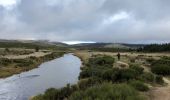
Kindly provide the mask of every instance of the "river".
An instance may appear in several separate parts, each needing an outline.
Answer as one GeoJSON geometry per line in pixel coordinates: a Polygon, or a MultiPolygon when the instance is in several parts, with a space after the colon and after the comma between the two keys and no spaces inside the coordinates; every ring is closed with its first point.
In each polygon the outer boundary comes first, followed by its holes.
{"type": "Polygon", "coordinates": [[[73,84],[77,83],[80,70],[81,63],[80,59],[75,56],[74,56],[71,54],[65,54],[64,56],[42,64],[37,68],[30,71],[21,73],[22,74],[14,75],[12,76],[4,79],[0,79],[0,100],[27,100],[32,96],[42,93],[47,89],[52,87],[56,88],[60,88],[65,86],[67,83],[73,84]]]}

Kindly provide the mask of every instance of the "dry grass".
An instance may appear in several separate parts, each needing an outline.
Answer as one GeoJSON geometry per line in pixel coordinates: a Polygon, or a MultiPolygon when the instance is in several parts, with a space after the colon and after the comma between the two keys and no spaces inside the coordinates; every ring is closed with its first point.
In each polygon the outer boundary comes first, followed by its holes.
{"type": "Polygon", "coordinates": [[[1,56],[1,58],[15,59],[22,59],[34,56],[35,57],[41,57],[52,53],[50,52],[45,53],[40,51],[41,52],[36,52],[26,55],[11,55],[1,56]]]}

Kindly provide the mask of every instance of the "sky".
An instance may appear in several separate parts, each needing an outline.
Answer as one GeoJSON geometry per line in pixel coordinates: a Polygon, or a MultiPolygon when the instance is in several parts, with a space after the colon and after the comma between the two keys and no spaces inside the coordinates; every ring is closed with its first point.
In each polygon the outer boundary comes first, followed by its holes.
{"type": "Polygon", "coordinates": [[[68,43],[85,42],[87,43],[92,42],[98,42],[129,43],[159,43],[170,42],[170,0],[0,0],[0,39],[11,39],[38,40],[63,41],[68,43]]]}

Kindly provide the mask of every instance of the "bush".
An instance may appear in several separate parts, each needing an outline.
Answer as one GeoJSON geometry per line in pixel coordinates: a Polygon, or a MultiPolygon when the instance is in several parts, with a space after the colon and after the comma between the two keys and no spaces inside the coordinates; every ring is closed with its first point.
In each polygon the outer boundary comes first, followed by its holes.
{"type": "Polygon", "coordinates": [[[148,72],[145,72],[139,76],[139,80],[146,82],[154,82],[154,75],[152,73],[148,72]]]}
{"type": "Polygon", "coordinates": [[[143,83],[143,82],[135,80],[131,81],[130,80],[129,84],[136,89],[140,91],[148,91],[149,90],[148,86],[143,83]]]}
{"type": "Polygon", "coordinates": [[[136,79],[138,76],[138,72],[132,69],[121,69],[115,68],[113,69],[107,70],[102,74],[102,78],[103,80],[112,81],[113,83],[116,82],[129,81],[127,80],[136,79]]]}
{"type": "Polygon", "coordinates": [[[89,63],[93,65],[98,65],[102,66],[103,65],[108,65],[106,64],[111,65],[115,62],[115,59],[113,57],[109,56],[103,56],[101,57],[91,58],[89,59],[89,63]]]}
{"type": "Polygon", "coordinates": [[[116,80],[117,78],[116,79],[117,75],[115,74],[119,74],[119,69],[117,68],[113,68],[115,69],[109,69],[103,72],[102,77],[103,80],[111,81],[112,80],[116,80]]]}
{"type": "Polygon", "coordinates": [[[57,99],[59,95],[59,91],[57,89],[51,88],[46,90],[43,98],[46,100],[53,100],[57,99]]]}
{"type": "Polygon", "coordinates": [[[6,66],[12,63],[12,60],[11,60],[7,58],[0,58],[0,65],[2,65],[6,66]]]}
{"type": "Polygon", "coordinates": [[[89,88],[87,90],[83,91],[78,91],[72,94],[69,98],[69,100],[141,100],[145,99],[141,97],[135,89],[130,86],[129,86],[126,84],[114,84],[114,85],[110,83],[106,83],[102,84],[102,85],[89,88]]]}
{"type": "Polygon", "coordinates": [[[84,90],[88,88],[89,87],[91,87],[95,85],[103,83],[102,82],[102,80],[100,78],[96,77],[91,77],[87,79],[81,79],[78,83],[79,89],[84,90]]]}
{"type": "Polygon", "coordinates": [[[132,69],[124,69],[120,70],[120,78],[119,76],[120,79],[118,80],[128,81],[126,80],[134,79],[138,76],[136,71],[132,69]]]}
{"type": "Polygon", "coordinates": [[[37,47],[39,46],[35,47],[35,52],[39,52],[39,47],[37,47]]]}
{"type": "Polygon", "coordinates": [[[31,99],[32,100],[64,100],[62,99],[66,98],[74,92],[73,90],[75,90],[76,92],[77,86],[75,89],[75,86],[71,86],[71,88],[69,84],[67,84],[67,86],[60,89],[51,88],[46,90],[44,94],[45,95],[41,95],[41,94],[36,96],[31,99]]]}
{"type": "Polygon", "coordinates": [[[36,96],[35,95],[32,99],[31,97],[31,100],[44,100],[43,96],[44,95],[40,94],[36,96]]]}
{"type": "Polygon", "coordinates": [[[159,75],[158,74],[155,78],[156,83],[161,84],[163,84],[164,83],[163,78],[163,77],[159,75]]]}
{"type": "Polygon", "coordinates": [[[91,73],[93,73],[88,69],[84,69],[80,72],[79,79],[88,78],[86,77],[91,77],[91,73]]]}
{"type": "Polygon", "coordinates": [[[156,74],[161,75],[170,75],[170,66],[161,64],[157,64],[157,65],[151,67],[151,71],[156,74]]]}
{"type": "Polygon", "coordinates": [[[145,69],[136,64],[130,64],[130,68],[136,71],[140,74],[142,74],[144,70],[145,69]]]}

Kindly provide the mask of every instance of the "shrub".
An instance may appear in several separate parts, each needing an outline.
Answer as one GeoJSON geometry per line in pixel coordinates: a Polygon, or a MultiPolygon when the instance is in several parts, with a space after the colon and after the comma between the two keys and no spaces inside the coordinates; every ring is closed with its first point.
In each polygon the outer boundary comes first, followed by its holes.
{"type": "MultiPolygon", "coordinates": [[[[45,95],[41,95],[41,94],[37,96],[36,96],[30,100],[64,100],[62,99],[66,98],[71,95],[72,92],[75,92],[73,91],[73,87],[76,87],[74,86],[70,86],[68,83],[67,86],[60,89],[51,88],[46,90],[44,94],[45,95]]],[[[78,88],[74,88],[76,92],[76,90],[78,88]]]]}
{"type": "Polygon", "coordinates": [[[91,77],[87,79],[81,79],[78,83],[79,88],[82,90],[87,89],[85,88],[91,87],[95,85],[103,83],[102,82],[102,80],[100,78],[96,77],[91,77]]]}
{"type": "Polygon", "coordinates": [[[114,84],[114,85],[110,83],[106,83],[102,84],[102,85],[89,88],[87,90],[83,91],[77,91],[70,96],[69,99],[70,100],[143,100],[143,99],[135,89],[130,86],[129,86],[126,84],[114,84]]]}
{"type": "Polygon", "coordinates": [[[39,52],[39,47],[37,47],[39,46],[35,47],[35,52],[39,52]]]}
{"type": "Polygon", "coordinates": [[[136,71],[140,74],[142,74],[144,70],[145,69],[136,64],[130,64],[130,68],[136,71]]]}
{"type": "Polygon", "coordinates": [[[135,80],[131,81],[130,80],[129,84],[136,89],[140,91],[148,91],[149,90],[148,86],[143,83],[143,82],[135,80]]]}
{"type": "Polygon", "coordinates": [[[86,78],[91,76],[91,71],[89,69],[85,69],[81,71],[79,76],[79,80],[80,79],[86,78]]]}
{"type": "Polygon", "coordinates": [[[43,96],[44,95],[40,94],[36,96],[35,95],[32,99],[31,97],[31,100],[44,100],[43,96]]]}
{"type": "Polygon", "coordinates": [[[156,75],[155,79],[156,83],[161,84],[163,84],[164,83],[163,78],[162,76],[158,75],[156,75]]]}
{"type": "Polygon", "coordinates": [[[102,75],[102,79],[109,81],[112,81],[114,84],[114,82],[118,82],[127,81],[131,79],[136,79],[138,76],[138,72],[132,69],[123,69],[113,68],[115,69],[106,70],[102,75]]]}
{"type": "Polygon", "coordinates": [[[120,69],[116,68],[112,68],[114,69],[109,69],[103,72],[102,77],[104,80],[108,80],[109,81],[113,79],[116,79],[117,75],[119,74],[120,69]],[[115,77],[115,78],[114,78],[114,77],[115,77]]]}
{"type": "Polygon", "coordinates": [[[59,91],[57,89],[51,88],[46,90],[43,98],[45,99],[43,100],[53,100],[57,99],[59,95],[59,91]]]}
{"type": "Polygon", "coordinates": [[[156,65],[151,67],[151,71],[156,74],[161,75],[170,75],[170,66],[162,64],[158,64],[156,65]]]}
{"type": "Polygon", "coordinates": [[[113,57],[109,56],[103,56],[101,57],[91,58],[89,59],[89,63],[93,65],[98,65],[102,66],[103,65],[108,65],[106,64],[111,65],[115,62],[115,59],[113,57]]]}
{"type": "Polygon", "coordinates": [[[126,81],[131,79],[135,79],[137,76],[137,72],[135,70],[131,69],[122,69],[122,71],[121,69],[119,73],[120,75],[119,79],[120,78],[119,80],[126,81]]]}
{"type": "Polygon", "coordinates": [[[154,75],[152,73],[148,72],[145,72],[139,76],[139,78],[141,81],[148,82],[154,82],[154,75]]]}
{"type": "Polygon", "coordinates": [[[5,48],[5,52],[10,52],[9,48],[5,48]]]}
{"type": "Polygon", "coordinates": [[[12,60],[11,60],[7,58],[1,58],[0,61],[0,65],[2,65],[6,66],[12,63],[12,60]]]}

